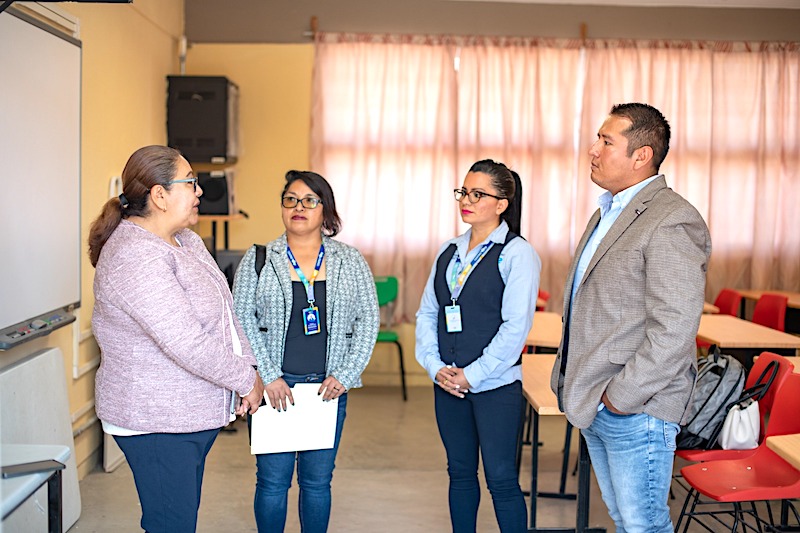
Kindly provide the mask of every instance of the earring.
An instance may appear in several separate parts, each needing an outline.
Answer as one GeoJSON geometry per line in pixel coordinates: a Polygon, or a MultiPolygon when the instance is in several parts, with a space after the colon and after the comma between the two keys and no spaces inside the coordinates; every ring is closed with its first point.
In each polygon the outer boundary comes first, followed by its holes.
{"type": "Polygon", "coordinates": [[[167,208],[165,207],[163,207],[161,208],[163,212],[166,212],[167,210],[167,208]]]}

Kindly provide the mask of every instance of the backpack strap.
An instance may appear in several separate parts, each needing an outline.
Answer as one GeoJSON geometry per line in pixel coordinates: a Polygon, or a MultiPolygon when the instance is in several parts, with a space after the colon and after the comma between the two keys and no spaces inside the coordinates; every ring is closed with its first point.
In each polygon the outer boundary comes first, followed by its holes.
{"type": "Polygon", "coordinates": [[[265,265],[266,261],[266,248],[264,245],[256,244],[255,245],[256,258],[255,263],[255,271],[258,277],[260,273],[265,265]]]}

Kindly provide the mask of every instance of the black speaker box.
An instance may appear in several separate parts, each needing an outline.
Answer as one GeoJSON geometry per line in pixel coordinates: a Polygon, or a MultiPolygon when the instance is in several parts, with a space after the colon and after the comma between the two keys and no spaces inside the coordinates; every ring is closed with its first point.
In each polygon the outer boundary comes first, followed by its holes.
{"type": "Polygon", "coordinates": [[[233,170],[229,170],[223,171],[198,172],[198,184],[204,192],[200,198],[199,214],[204,215],[229,215],[236,214],[238,211],[236,207],[234,189],[233,170]]]}
{"type": "Polygon", "coordinates": [[[224,76],[168,76],[167,123],[168,145],[179,150],[190,162],[225,163],[235,162],[238,149],[238,87],[224,76]]]}

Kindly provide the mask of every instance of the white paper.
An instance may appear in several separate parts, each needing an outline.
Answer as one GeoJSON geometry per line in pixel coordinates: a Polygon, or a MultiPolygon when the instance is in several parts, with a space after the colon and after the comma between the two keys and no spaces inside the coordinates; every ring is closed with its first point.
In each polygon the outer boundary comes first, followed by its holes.
{"type": "Polygon", "coordinates": [[[280,411],[272,408],[268,401],[252,416],[251,427],[251,454],[273,453],[333,448],[335,436],[338,408],[338,398],[327,402],[323,402],[323,396],[317,394],[321,385],[317,383],[300,383],[291,388],[295,404],[289,404],[286,411],[280,411]]]}

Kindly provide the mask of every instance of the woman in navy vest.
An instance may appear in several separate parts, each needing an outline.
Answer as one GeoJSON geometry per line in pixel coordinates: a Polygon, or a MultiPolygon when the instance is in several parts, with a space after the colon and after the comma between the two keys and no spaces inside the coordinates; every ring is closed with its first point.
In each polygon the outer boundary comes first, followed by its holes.
{"type": "Polygon", "coordinates": [[[515,458],[523,420],[521,353],[532,322],[538,291],[541,262],[533,247],[519,235],[522,190],[519,176],[501,163],[483,159],[472,165],[460,189],[454,191],[462,220],[471,226],[466,233],[443,244],[431,271],[417,316],[416,337],[416,357],[434,381],[435,409],[438,427],[448,458],[450,516],[453,532],[475,532],[480,493],[477,471],[480,452],[498,523],[503,533],[527,531],[526,508],[519,484],[515,458]]]}

